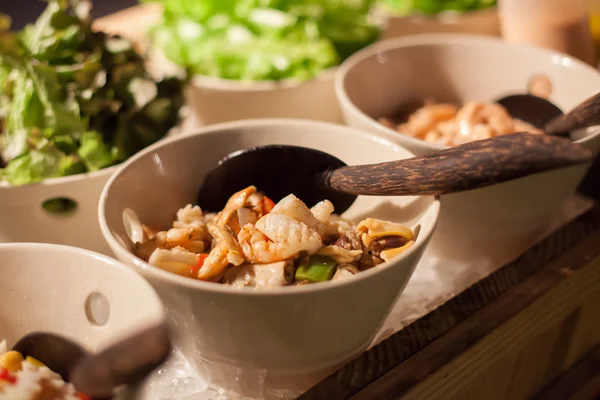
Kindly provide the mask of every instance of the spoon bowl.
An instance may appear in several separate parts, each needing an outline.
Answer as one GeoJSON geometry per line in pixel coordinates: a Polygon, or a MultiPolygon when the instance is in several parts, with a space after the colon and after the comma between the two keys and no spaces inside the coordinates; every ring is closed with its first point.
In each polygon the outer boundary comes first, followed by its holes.
{"type": "Polygon", "coordinates": [[[508,96],[500,99],[497,102],[505,107],[512,116],[530,123],[542,130],[551,135],[568,135],[572,130],[594,126],[600,124],[600,93],[597,93],[584,101],[578,105],[565,115],[559,108],[551,102],[545,99],[529,94],[521,94],[508,96]]]}
{"type": "Polygon", "coordinates": [[[35,332],[27,334],[23,337],[13,346],[13,350],[21,353],[24,357],[29,356],[35,358],[41,362],[54,372],[58,373],[66,382],[70,382],[70,373],[82,359],[89,355],[88,351],[73,341],[61,335],[47,332],[35,332]]]}
{"type": "Polygon", "coordinates": [[[80,392],[85,393],[95,399],[112,398],[115,389],[122,385],[134,384],[140,381],[166,360],[170,353],[171,348],[168,331],[165,325],[161,324],[144,330],[119,342],[96,354],[90,353],[77,343],[63,336],[47,332],[34,332],[26,335],[17,342],[13,348],[25,357],[30,356],[41,362],[51,370],[59,374],[67,382],[71,382],[80,392]]]}
{"type": "Polygon", "coordinates": [[[563,111],[557,106],[548,100],[540,97],[529,94],[516,94],[499,98],[496,102],[503,106],[513,118],[516,118],[529,123],[539,129],[545,130],[548,123],[555,118],[564,115],[563,111]]]}

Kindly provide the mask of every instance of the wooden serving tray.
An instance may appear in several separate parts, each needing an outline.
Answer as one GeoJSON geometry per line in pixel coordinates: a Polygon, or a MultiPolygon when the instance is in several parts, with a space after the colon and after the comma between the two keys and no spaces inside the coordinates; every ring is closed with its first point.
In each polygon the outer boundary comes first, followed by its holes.
{"type": "MultiPolygon", "coordinates": [[[[539,392],[539,398],[564,398],[570,386],[560,381],[544,391],[542,389],[574,365],[587,353],[600,344],[600,204],[592,209],[562,227],[514,261],[507,264],[474,284],[468,284],[449,300],[440,299],[439,305],[370,349],[356,359],[303,394],[298,398],[331,400],[346,399],[487,399],[527,399],[539,392]]],[[[95,28],[143,41],[147,27],[160,18],[160,8],[154,5],[145,5],[124,10],[96,21],[95,28]]],[[[598,160],[581,188],[585,194],[600,201],[600,166],[598,160]]],[[[585,399],[600,393],[592,392],[585,399]]]]}

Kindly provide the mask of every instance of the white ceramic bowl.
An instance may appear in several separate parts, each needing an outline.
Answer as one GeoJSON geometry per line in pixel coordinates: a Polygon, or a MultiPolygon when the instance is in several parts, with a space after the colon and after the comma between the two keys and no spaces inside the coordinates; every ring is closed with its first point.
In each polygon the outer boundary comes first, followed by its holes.
{"type": "MultiPolygon", "coordinates": [[[[443,149],[443,146],[426,142],[388,128],[376,122],[378,117],[392,115],[405,101],[430,96],[443,101],[493,100],[507,94],[526,92],[531,77],[541,74],[550,78],[553,88],[550,100],[567,111],[600,89],[600,72],[581,62],[559,53],[539,48],[506,43],[498,39],[480,36],[446,34],[442,35],[419,35],[380,42],[353,55],[340,68],[336,80],[336,92],[347,123],[351,126],[365,130],[400,144],[417,154],[423,154],[443,149]]],[[[536,175],[488,188],[442,197],[443,212],[438,231],[439,245],[447,247],[446,254],[464,257],[477,253],[502,262],[505,256],[523,250],[537,237],[563,203],[574,191],[590,165],[584,165],[536,175]],[[458,225],[464,234],[459,243],[448,239],[458,225]]],[[[600,129],[594,127],[586,132],[579,132],[577,142],[597,153],[600,147],[600,129]]]]}
{"type": "Polygon", "coordinates": [[[159,298],[149,284],[137,274],[118,262],[105,256],[85,250],[72,247],[48,244],[11,243],[0,245],[0,341],[5,338],[10,347],[25,334],[35,331],[45,331],[60,334],[72,339],[91,351],[97,351],[127,336],[152,325],[162,323],[166,317],[159,298]]]}
{"type": "Polygon", "coordinates": [[[194,76],[187,91],[188,101],[199,123],[203,125],[239,120],[259,118],[297,118],[333,122],[341,122],[342,118],[340,109],[335,97],[334,82],[335,68],[322,73],[313,79],[303,82],[298,82],[289,80],[280,82],[240,82],[201,76],[194,76]]]}
{"type": "Polygon", "coordinates": [[[461,33],[478,34],[496,36],[500,36],[500,23],[497,8],[492,8],[465,13],[444,13],[434,16],[414,15],[402,16],[394,15],[390,13],[384,13],[386,24],[382,39],[387,39],[417,34],[438,33],[461,33]]]}
{"type": "Polygon", "coordinates": [[[39,183],[20,186],[11,186],[5,183],[0,183],[0,243],[7,242],[40,242],[70,245],[95,251],[105,254],[110,254],[110,249],[103,238],[97,222],[97,207],[100,194],[110,175],[115,172],[116,166],[107,169],[95,172],[53,179],[49,179],[39,183]],[[46,201],[55,198],[67,198],[76,202],[77,206],[73,211],[59,214],[52,213],[43,208],[42,204],[46,201]]]}
{"type": "Polygon", "coordinates": [[[204,176],[223,157],[236,150],[267,144],[289,144],[315,148],[330,153],[350,164],[371,163],[409,157],[411,153],[388,141],[340,125],[298,120],[257,120],[215,125],[196,134],[167,141],[147,149],[129,160],[109,181],[101,197],[99,212],[100,223],[106,239],[118,258],[144,275],[158,291],[177,330],[176,342],[199,367],[206,367],[209,378],[218,385],[226,386],[248,396],[262,396],[265,390],[276,389],[302,390],[367,347],[408,281],[432,234],[439,211],[438,201],[430,197],[360,197],[344,216],[355,219],[371,216],[421,226],[416,245],[391,263],[361,273],[357,278],[347,281],[278,288],[263,292],[193,280],[169,273],[147,264],[131,253],[131,243],[123,222],[125,209],[134,210],[141,222],[160,227],[169,227],[177,209],[193,202],[204,176]]]}

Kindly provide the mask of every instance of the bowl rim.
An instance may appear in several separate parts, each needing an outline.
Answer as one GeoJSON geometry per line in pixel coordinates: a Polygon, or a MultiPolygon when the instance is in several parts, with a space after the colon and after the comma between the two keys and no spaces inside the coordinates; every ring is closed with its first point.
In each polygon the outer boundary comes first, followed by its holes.
{"type": "Polygon", "coordinates": [[[12,185],[6,181],[0,181],[0,191],[5,190],[20,190],[44,186],[55,186],[63,184],[67,185],[72,183],[76,183],[87,178],[96,178],[111,174],[117,170],[122,163],[98,170],[60,177],[50,178],[37,182],[20,185],[12,185]]]}
{"type": "MultiPolygon", "coordinates": [[[[158,307],[156,315],[165,321],[166,313],[162,301],[155,290],[150,283],[126,265],[118,260],[97,252],[77,247],[59,244],[31,242],[11,242],[7,243],[0,243],[0,257],[6,252],[14,251],[22,253],[43,252],[53,251],[65,255],[71,255],[75,257],[92,258],[99,261],[105,265],[120,271],[120,273],[128,274],[134,279],[139,281],[142,286],[149,290],[148,292],[154,299],[158,307]]],[[[3,268],[0,263],[0,270],[3,268]]],[[[88,264],[87,268],[92,268],[88,264]]]]}
{"type": "MultiPolygon", "coordinates": [[[[361,62],[373,57],[377,57],[379,53],[393,51],[409,47],[439,45],[445,46],[457,44],[472,45],[483,45],[496,46],[519,49],[554,59],[556,64],[561,64],[569,69],[585,69],[600,76],[600,71],[585,63],[567,54],[558,51],[526,44],[506,42],[501,38],[485,35],[457,33],[428,33],[388,39],[381,41],[360,50],[352,55],[341,64],[335,77],[334,88],[336,95],[344,114],[350,112],[363,123],[373,128],[380,134],[392,141],[397,141],[399,136],[410,145],[423,148],[429,151],[437,151],[450,148],[450,146],[425,141],[387,127],[381,124],[358,108],[350,98],[345,87],[347,75],[361,62]]],[[[592,140],[600,135],[600,130],[572,142],[579,144],[584,143],[592,140]]]]}
{"type": "MultiPolygon", "coordinates": [[[[143,274],[164,282],[189,289],[238,296],[256,296],[265,297],[286,295],[291,296],[317,292],[325,290],[334,290],[370,279],[375,275],[382,272],[382,268],[373,268],[360,272],[360,278],[337,281],[332,281],[288,287],[279,287],[257,290],[252,287],[236,287],[184,277],[161,269],[143,261],[122,245],[113,234],[107,223],[105,208],[106,201],[113,184],[130,166],[142,158],[164,146],[168,146],[207,134],[212,134],[233,129],[256,128],[274,126],[299,125],[309,128],[326,128],[344,130],[348,133],[361,136],[369,139],[406,152],[412,155],[410,151],[400,145],[357,129],[334,123],[299,119],[281,118],[242,120],[211,125],[200,129],[194,133],[170,138],[150,146],[139,152],[122,164],[118,171],[110,177],[101,194],[98,206],[98,214],[100,226],[102,233],[115,255],[125,257],[128,263],[143,274]]],[[[433,223],[426,227],[422,226],[419,235],[420,240],[408,249],[393,263],[385,263],[380,266],[389,268],[411,254],[424,250],[436,227],[439,218],[440,208],[440,199],[429,196],[414,196],[418,198],[431,198],[432,202],[428,206],[425,212],[433,211],[433,223]]]]}
{"type": "Polygon", "coordinates": [[[384,6],[379,5],[374,11],[388,19],[414,21],[436,22],[445,25],[453,25],[458,24],[468,19],[483,18],[495,18],[499,15],[498,4],[481,9],[474,10],[459,12],[461,11],[447,10],[443,11],[437,14],[429,14],[411,13],[403,15],[395,13],[384,6]]]}
{"type": "Polygon", "coordinates": [[[247,81],[236,80],[197,74],[192,75],[190,81],[190,86],[193,88],[209,89],[217,91],[258,92],[265,92],[298,88],[309,84],[334,80],[340,64],[321,70],[316,76],[306,80],[297,80],[292,78],[288,78],[277,81],[273,80],[247,81]]]}

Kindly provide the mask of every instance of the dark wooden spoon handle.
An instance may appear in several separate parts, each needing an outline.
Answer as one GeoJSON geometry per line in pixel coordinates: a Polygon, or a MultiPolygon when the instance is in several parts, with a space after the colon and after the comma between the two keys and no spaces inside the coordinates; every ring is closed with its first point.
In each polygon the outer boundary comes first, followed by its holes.
{"type": "Polygon", "coordinates": [[[496,184],[532,174],[591,161],[592,152],[564,138],[539,134],[516,133],[473,142],[430,154],[402,160],[371,165],[349,166],[325,172],[323,179],[325,186],[348,194],[361,195],[441,195],[459,192],[496,184]]]}
{"type": "Polygon", "coordinates": [[[84,358],[80,362],[71,373],[71,383],[80,391],[94,398],[111,398],[114,389],[122,385],[136,383],[148,375],[168,358],[171,350],[168,329],[164,324],[148,329],[110,347],[101,352],[84,358]]]}
{"type": "Polygon", "coordinates": [[[546,125],[545,130],[548,134],[555,135],[565,134],[575,129],[583,128],[598,125],[600,124],[600,92],[585,101],[566,114],[557,117],[553,119],[546,125]]]}

